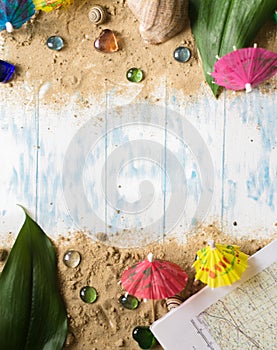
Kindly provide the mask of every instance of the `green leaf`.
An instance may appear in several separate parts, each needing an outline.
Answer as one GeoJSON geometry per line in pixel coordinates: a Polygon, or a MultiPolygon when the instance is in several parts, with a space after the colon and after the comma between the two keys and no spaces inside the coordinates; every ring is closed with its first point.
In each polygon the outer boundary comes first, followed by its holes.
{"type": "Polygon", "coordinates": [[[0,349],[7,350],[56,350],[61,349],[65,340],[67,331],[67,321],[66,310],[58,290],[56,273],[57,272],[55,251],[49,239],[36,222],[31,219],[25,211],[26,217],[24,223],[12,248],[6,263],[0,277],[0,349]]]}
{"type": "Polygon", "coordinates": [[[216,61],[216,55],[222,56],[233,50],[233,46],[240,48],[250,46],[256,35],[267,19],[271,18],[276,6],[276,2],[272,0],[189,0],[189,13],[192,30],[200,55],[205,78],[217,98],[220,90],[219,86],[213,83],[213,78],[208,74],[214,71],[214,64],[216,61]]]}

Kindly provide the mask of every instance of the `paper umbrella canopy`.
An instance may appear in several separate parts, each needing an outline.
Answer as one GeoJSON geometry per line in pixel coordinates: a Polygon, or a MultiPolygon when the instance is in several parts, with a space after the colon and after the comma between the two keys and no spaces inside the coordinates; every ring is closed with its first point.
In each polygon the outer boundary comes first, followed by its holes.
{"type": "Polygon", "coordinates": [[[47,12],[49,12],[62,6],[68,5],[73,1],[71,0],[33,0],[36,10],[41,10],[47,12]]]}
{"type": "Polygon", "coordinates": [[[183,290],[186,285],[188,278],[186,272],[181,269],[181,267],[174,263],[168,261],[157,259],[153,259],[153,255],[151,252],[146,259],[137,263],[124,271],[121,280],[121,282],[126,291],[130,294],[140,298],[156,300],[171,297],[183,290]]]}
{"type": "Polygon", "coordinates": [[[15,29],[18,29],[25,23],[34,15],[36,10],[40,10],[48,12],[58,8],[62,6],[70,4],[73,0],[0,0],[0,31],[6,30],[7,32],[11,32],[15,29]]]}
{"type": "Polygon", "coordinates": [[[253,88],[272,77],[277,73],[277,53],[272,52],[262,48],[259,48],[255,45],[254,47],[235,50],[221,57],[214,65],[214,72],[210,73],[215,78],[215,83],[228,89],[233,90],[241,90],[246,89],[246,92],[250,92],[253,88]]]}
{"type": "Polygon", "coordinates": [[[246,269],[248,265],[248,255],[240,251],[240,247],[233,245],[214,244],[214,241],[209,241],[209,245],[201,249],[197,253],[197,257],[193,265],[196,271],[195,279],[199,280],[213,288],[229,285],[240,279],[242,274],[246,269]]]}
{"type": "Polygon", "coordinates": [[[35,8],[34,4],[32,0],[0,0],[0,31],[7,30],[7,32],[12,32],[13,28],[18,29],[26,22],[35,14],[35,8]]]}

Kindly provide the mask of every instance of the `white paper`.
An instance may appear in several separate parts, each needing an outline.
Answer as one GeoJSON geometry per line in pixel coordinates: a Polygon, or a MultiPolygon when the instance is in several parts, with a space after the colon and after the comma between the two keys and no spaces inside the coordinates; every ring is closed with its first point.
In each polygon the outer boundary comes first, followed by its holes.
{"type": "Polygon", "coordinates": [[[162,347],[166,350],[220,350],[277,349],[277,248],[277,238],[275,240],[249,258],[249,265],[239,281],[230,286],[213,289],[207,286],[180,305],[152,324],[150,328],[162,347]]]}

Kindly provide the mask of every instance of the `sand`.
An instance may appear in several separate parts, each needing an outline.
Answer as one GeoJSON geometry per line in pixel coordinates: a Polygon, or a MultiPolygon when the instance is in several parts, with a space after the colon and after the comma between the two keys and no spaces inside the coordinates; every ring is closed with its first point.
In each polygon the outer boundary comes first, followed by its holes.
{"type": "MultiPolygon", "coordinates": [[[[106,8],[108,15],[106,22],[100,25],[95,25],[88,19],[88,11],[96,2],[76,0],[74,4],[64,9],[59,9],[48,13],[38,12],[33,19],[22,28],[10,34],[3,31],[0,38],[0,53],[2,58],[16,65],[16,77],[10,84],[6,84],[6,88],[22,89],[21,94],[28,93],[30,88],[40,90],[43,86],[46,91],[41,102],[45,104],[58,105],[67,101],[78,91],[79,101],[85,105],[91,96],[102,98],[103,94],[112,87],[121,86],[125,89],[134,88],[133,83],[129,83],[126,78],[126,71],[130,68],[135,67],[143,69],[145,78],[139,85],[141,91],[138,97],[142,100],[150,98],[152,92],[162,80],[166,86],[174,91],[180,90],[183,94],[193,96],[204,83],[204,77],[197,53],[197,48],[190,27],[189,18],[184,18],[185,26],[184,30],[169,40],[159,45],[148,45],[143,42],[139,32],[139,24],[129,9],[125,0],[113,1],[104,0],[97,2],[106,8]],[[99,36],[103,29],[110,29],[114,31],[119,43],[119,51],[108,54],[96,51],[94,47],[94,42],[99,36]],[[187,46],[191,51],[191,59],[185,63],[177,62],[173,57],[173,52],[179,46],[187,46]],[[58,51],[50,50],[46,45],[47,37],[57,35],[62,37],[65,43],[64,49],[58,51]]],[[[257,37],[258,46],[277,51],[276,28],[273,19],[264,26],[257,37]]],[[[268,82],[261,85],[268,91],[268,82]]]]}
{"type": "MultiPolygon", "coordinates": [[[[85,104],[91,96],[97,96],[101,98],[110,87],[118,85],[124,88],[129,85],[125,76],[128,68],[137,67],[143,70],[145,78],[141,83],[140,99],[148,99],[161,78],[166,80],[166,85],[172,89],[179,90],[185,95],[193,96],[204,82],[204,78],[191,31],[188,18],[185,18],[186,26],[182,32],[161,45],[154,46],[144,44],[139,34],[138,23],[123,0],[115,1],[103,0],[98,2],[108,10],[108,19],[105,24],[96,26],[90,22],[87,15],[89,9],[96,3],[89,1],[77,1],[66,9],[61,9],[48,13],[37,13],[34,19],[28,23],[21,29],[9,34],[1,32],[0,57],[16,64],[16,75],[13,81],[0,88],[9,89],[10,93],[21,89],[23,98],[28,86],[38,90],[47,83],[43,101],[45,105],[58,106],[67,101],[78,91],[80,103],[85,104]],[[107,28],[113,30],[118,38],[120,51],[109,54],[97,52],[92,45],[102,30],[107,28]],[[173,50],[180,45],[186,45],[191,51],[191,59],[186,63],[179,63],[173,59],[173,50]],[[65,40],[65,47],[59,52],[49,50],[45,44],[50,35],[59,35],[65,40]]],[[[186,244],[181,245],[173,240],[163,243],[154,243],[149,246],[127,250],[108,246],[101,242],[94,242],[80,231],[54,242],[57,251],[59,286],[67,308],[69,323],[69,334],[64,348],[70,350],[107,350],[122,349],[135,350],[139,348],[132,338],[132,329],[139,325],[150,325],[153,321],[151,302],[141,302],[137,310],[127,310],[120,305],[118,298],[125,292],[118,283],[124,269],[143,258],[151,251],[155,257],[171,261],[180,265],[187,273],[189,277],[188,283],[181,295],[186,299],[203,287],[202,283],[194,284],[194,270],[192,266],[196,251],[204,245],[212,238],[223,243],[238,244],[244,252],[251,255],[271,240],[238,240],[221,231],[216,224],[212,223],[207,226],[199,228],[195,234],[190,236],[186,244]],[[80,265],[76,268],[67,268],[63,262],[63,255],[69,249],[74,249],[80,252],[82,257],[80,265]],[[79,297],[80,289],[87,285],[95,287],[98,293],[98,300],[93,304],[85,304],[79,297]]],[[[276,52],[276,28],[273,21],[269,21],[262,29],[257,38],[259,45],[276,52]]],[[[159,318],[168,311],[164,300],[155,301],[155,318],[159,318]]],[[[277,86],[268,82],[261,87],[265,93],[277,86]]]]}
{"type": "MultiPolygon", "coordinates": [[[[157,258],[166,260],[176,263],[186,271],[189,277],[186,287],[180,294],[185,300],[205,286],[200,282],[194,283],[195,270],[192,266],[195,258],[195,254],[198,249],[206,245],[209,239],[213,239],[218,242],[237,244],[247,254],[251,255],[271,241],[271,239],[265,240],[256,240],[236,239],[226,236],[217,226],[211,225],[204,227],[200,227],[197,234],[190,237],[185,245],[181,245],[173,240],[162,244],[154,243],[142,248],[122,249],[111,247],[101,243],[93,242],[82,233],[78,233],[73,237],[60,239],[57,246],[59,279],[62,294],[66,303],[69,319],[69,335],[64,349],[110,350],[123,348],[130,350],[140,349],[132,337],[132,330],[137,326],[149,326],[153,321],[152,305],[150,301],[145,302],[141,300],[138,308],[134,310],[128,310],[119,303],[119,298],[125,291],[119,282],[123,272],[126,268],[145,258],[150,251],[157,258]],[[69,268],[63,264],[63,257],[69,248],[78,251],[82,257],[80,265],[76,268],[69,268]],[[80,289],[88,285],[92,286],[98,291],[98,298],[94,304],[86,304],[79,297],[80,289]]],[[[155,318],[158,319],[168,311],[164,300],[159,300],[154,302],[155,308],[155,318]]],[[[162,349],[158,344],[154,349],[162,349]]]]}
{"type": "Polygon", "coordinates": [[[100,96],[112,86],[129,84],[126,78],[126,71],[134,66],[143,70],[145,77],[139,88],[143,87],[140,98],[145,99],[156,86],[161,76],[166,76],[168,87],[174,87],[174,89],[181,89],[186,93],[191,94],[197,90],[203,81],[202,71],[197,59],[197,50],[189,26],[189,20],[185,18],[186,25],[184,31],[161,45],[145,45],[139,34],[138,22],[130,11],[125,1],[103,1],[99,3],[107,9],[108,17],[106,23],[99,25],[93,25],[88,18],[89,9],[96,3],[89,1],[78,1],[63,10],[59,9],[47,14],[39,12],[31,22],[21,29],[9,34],[3,32],[4,46],[10,48],[4,51],[3,58],[17,65],[17,75],[11,85],[18,88],[22,84],[32,86],[36,85],[38,90],[46,82],[52,83],[44,97],[44,103],[60,103],[67,100],[77,89],[82,101],[96,95],[100,96]],[[96,51],[94,47],[94,42],[99,36],[103,29],[112,29],[118,39],[119,51],[108,54],[96,51]],[[186,45],[191,51],[192,56],[188,63],[180,63],[173,59],[173,50],[180,45],[186,45]],[[54,35],[62,36],[66,46],[60,51],[49,50],[45,43],[48,37],[54,35]],[[187,79],[189,84],[184,83],[187,79]]]}

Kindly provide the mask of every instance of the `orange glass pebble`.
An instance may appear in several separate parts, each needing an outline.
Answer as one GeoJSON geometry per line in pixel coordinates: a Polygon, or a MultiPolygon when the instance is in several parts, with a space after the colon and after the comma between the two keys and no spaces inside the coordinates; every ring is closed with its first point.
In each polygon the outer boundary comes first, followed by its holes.
{"type": "Polygon", "coordinates": [[[94,45],[95,49],[102,52],[106,53],[110,53],[115,52],[119,50],[117,39],[113,31],[109,29],[105,29],[100,33],[99,37],[95,40],[94,45]]]}

